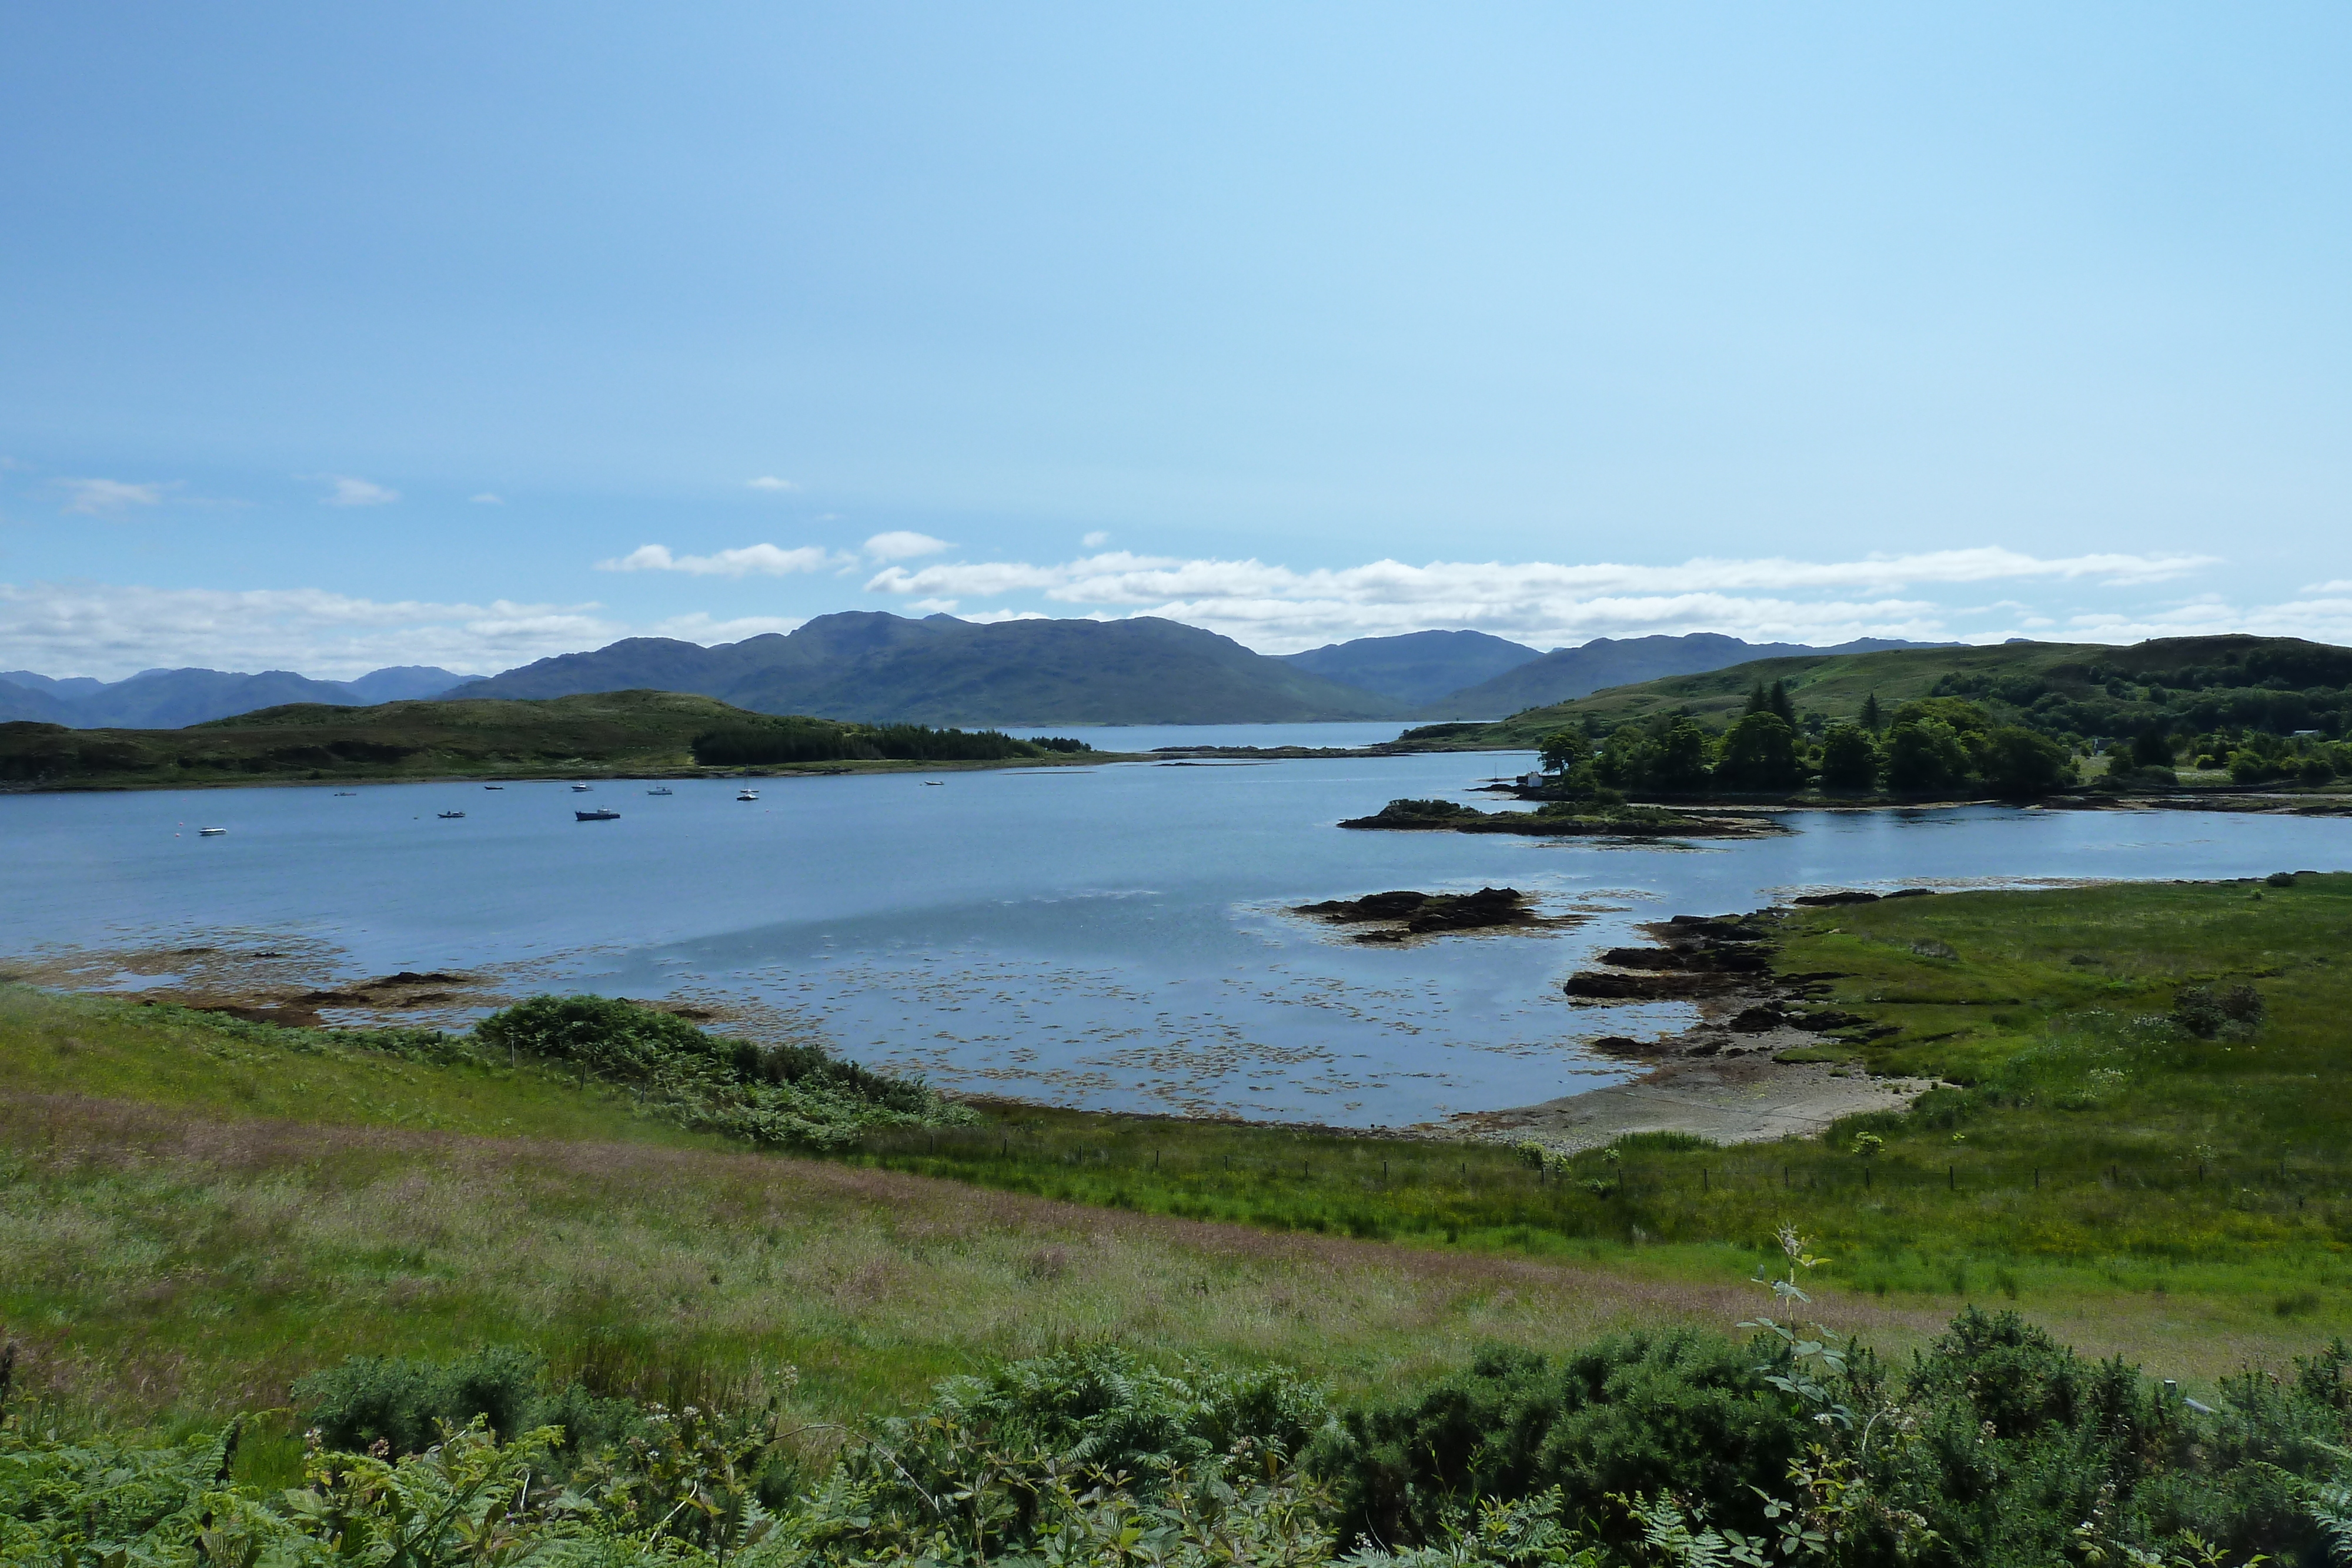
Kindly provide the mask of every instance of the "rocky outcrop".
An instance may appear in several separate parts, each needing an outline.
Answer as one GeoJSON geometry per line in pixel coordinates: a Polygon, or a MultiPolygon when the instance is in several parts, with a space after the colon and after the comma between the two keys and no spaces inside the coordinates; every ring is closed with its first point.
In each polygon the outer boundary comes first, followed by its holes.
{"type": "Polygon", "coordinates": [[[1354,939],[1368,944],[1399,942],[1414,936],[1536,924],[1540,920],[1527,895],[1513,888],[1485,887],[1473,894],[1447,894],[1402,890],[1376,894],[1352,900],[1330,900],[1295,907],[1293,912],[1343,925],[1377,923],[1381,928],[1357,933],[1354,939]]]}
{"type": "Polygon", "coordinates": [[[1432,800],[1396,800],[1374,815],[1340,821],[1339,827],[1354,830],[1433,831],[1555,837],[1749,838],[1789,831],[1776,821],[1761,817],[1669,811],[1651,807],[1608,808],[1552,806],[1532,812],[1486,812],[1449,801],[1432,800]]]}

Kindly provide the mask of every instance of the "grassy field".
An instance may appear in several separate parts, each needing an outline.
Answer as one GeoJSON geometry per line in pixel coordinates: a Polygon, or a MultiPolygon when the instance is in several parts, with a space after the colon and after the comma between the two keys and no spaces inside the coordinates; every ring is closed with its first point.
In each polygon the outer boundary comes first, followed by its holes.
{"type": "Polygon", "coordinates": [[[881,1136],[837,1162],[748,1154],[641,1114],[626,1094],[532,1068],[426,1067],[322,1036],[10,986],[0,992],[0,1325],[29,1345],[35,1375],[90,1406],[155,1417],[281,1402],[292,1376],[359,1350],[446,1355],[484,1343],[525,1343],[608,1386],[667,1396],[740,1387],[778,1362],[800,1365],[812,1410],[844,1414],[904,1405],[944,1372],[1097,1337],[1223,1364],[1281,1360],[1356,1392],[1406,1387],[1488,1340],[1559,1348],[1623,1321],[1733,1322],[1760,1300],[1746,1284],[1780,1223],[1798,1224],[1831,1259],[1821,1313],[1893,1349],[1916,1343],[1966,1301],[2018,1305],[2086,1353],[2126,1353],[2195,1386],[2250,1360],[2278,1363],[2345,1329],[2352,1175],[2341,1096],[2352,876],[2298,877],[2291,884],[2167,884],[1942,896],[1796,913],[1784,922],[1782,967],[1830,975],[1831,1005],[1872,1020],[1822,1049],[1865,1068],[1945,1079],[1914,1114],[1847,1124],[1825,1138],[1720,1150],[1655,1136],[1545,1166],[1504,1147],[996,1106],[980,1128],[881,1136]],[[2182,986],[2243,984],[2263,997],[2264,1019],[2208,1041],[2168,1019],[2182,986]]]}
{"type": "MultiPolygon", "coordinates": [[[[354,1353],[450,1355],[488,1342],[530,1344],[601,1385],[654,1397],[730,1401],[782,1363],[797,1365],[811,1414],[855,1415],[913,1404],[938,1376],[1103,1337],[1223,1364],[1283,1361],[1360,1391],[1404,1385],[1454,1364],[1475,1343],[1568,1345],[1613,1324],[1666,1317],[1726,1325],[1754,1302],[1737,1282],[1643,1279],[1598,1268],[1140,1216],[838,1163],[740,1153],[636,1116],[626,1098],[523,1071],[428,1068],[348,1050],[276,1050],[196,1016],[10,987],[0,998],[0,1330],[28,1346],[25,1375],[71,1404],[131,1419],[182,1419],[283,1405],[291,1378],[354,1353]]],[[[1937,1326],[1934,1312],[1871,1303],[1866,1321],[1906,1343],[1937,1326]]]]}
{"type": "MultiPolygon", "coordinates": [[[[72,730],[50,724],[0,724],[0,780],[43,788],[186,788],[308,780],[336,782],[477,777],[494,779],[725,776],[814,771],[940,769],[1008,765],[1003,762],[861,760],[705,768],[697,764],[691,746],[697,735],[775,722],[709,697],[658,691],[626,691],[540,700],[416,701],[356,708],[303,703],[173,730],[72,730]]],[[[1051,766],[1075,758],[1055,755],[1019,758],[1016,766],[1051,766]]],[[[826,721],[802,721],[816,728],[841,729],[826,721]]]]}

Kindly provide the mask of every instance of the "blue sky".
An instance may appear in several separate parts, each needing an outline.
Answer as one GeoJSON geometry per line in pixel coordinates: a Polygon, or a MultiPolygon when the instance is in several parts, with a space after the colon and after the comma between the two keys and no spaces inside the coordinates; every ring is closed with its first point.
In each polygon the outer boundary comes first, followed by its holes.
{"type": "Polygon", "coordinates": [[[393,662],[487,670],[635,632],[728,639],[832,610],[1178,616],[1274,652],[1429,626],[1475,626],[1541,646],[1663,630],[1827,643],[1855,634],[2100,639],[2240,628],[2352,641],[2352,15],[2340,7],[1166,6],[46,6],[8,4],[0,77],[0,666],[108,676],[178,663],[345,674],[393,662]]]}

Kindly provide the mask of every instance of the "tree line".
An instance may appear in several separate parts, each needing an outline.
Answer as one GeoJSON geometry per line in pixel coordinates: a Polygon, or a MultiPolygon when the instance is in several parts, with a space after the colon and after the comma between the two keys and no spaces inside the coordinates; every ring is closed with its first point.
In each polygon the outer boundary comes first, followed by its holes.
{"type": "Polygon", "coordinates": [[[1083,753],[1093,749],[1082,740],[1059,736],[1024,740],[994,729],[970,731],[908,724],[865,726],[793,716],[762,721],[736,723],[702,731],[689,744],[696,763],[705,766],[769,766],[802,762],[888,759],[926,761],[1005,760],[1083,753]]]}
{"type": "Polygon", "coordinates": [[[1786,793],[1814,781],[1830,792],[1929,795],[1972,788],[2007,798],[2032,798],[2076,783],[2079,774],[2073,754],[2062,743],[2023,726],[2000,723],[1980,705],[1955,697],[1928,697],[1899,706],[1881,733],[1879,706],[1874,693],[1858,722],[1828,724],[1816,737],[1800,719],[1784,683],[1753,690],[1745,713],[1717,737],[1687,712],[1661,715],[1598,733],[1591,726],[1558,730],[1541,742],[1542,763],[1571,794],[1597,798],[1622,794],[1786,793]]]}

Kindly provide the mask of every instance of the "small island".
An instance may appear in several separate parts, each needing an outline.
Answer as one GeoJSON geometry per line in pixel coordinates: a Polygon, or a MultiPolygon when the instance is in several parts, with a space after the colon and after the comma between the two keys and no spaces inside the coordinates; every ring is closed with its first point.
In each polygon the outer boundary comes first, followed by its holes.
{"type": "Polygon", "coordinates": [[[1352,934],[1352,940],[1365,944],[1397,944],[1413,937],[1452,932],[1561,924],[1538,915],[1529,895],[1511,887],[1483,887],[1472,894],[1448,894],[1403,890],[1379,893],[1352,900],[1328,900],[1293,907],[1293,913],[1317,917],[1334,925],[1367,926],[1352,934]]]}
{"type": "Polygon", "coordinates": [[[1548,800],[1532,811],[1486,811],[1444,800],[1393,800],[1377,814],[1340,821],[1339,827],[1355,830],[1434,831],[1549,837],[1692,838],[1757,838],[1790,831],[1768,815],[1716,810],[1697,811],[1585,800],[1548,800]]]}

